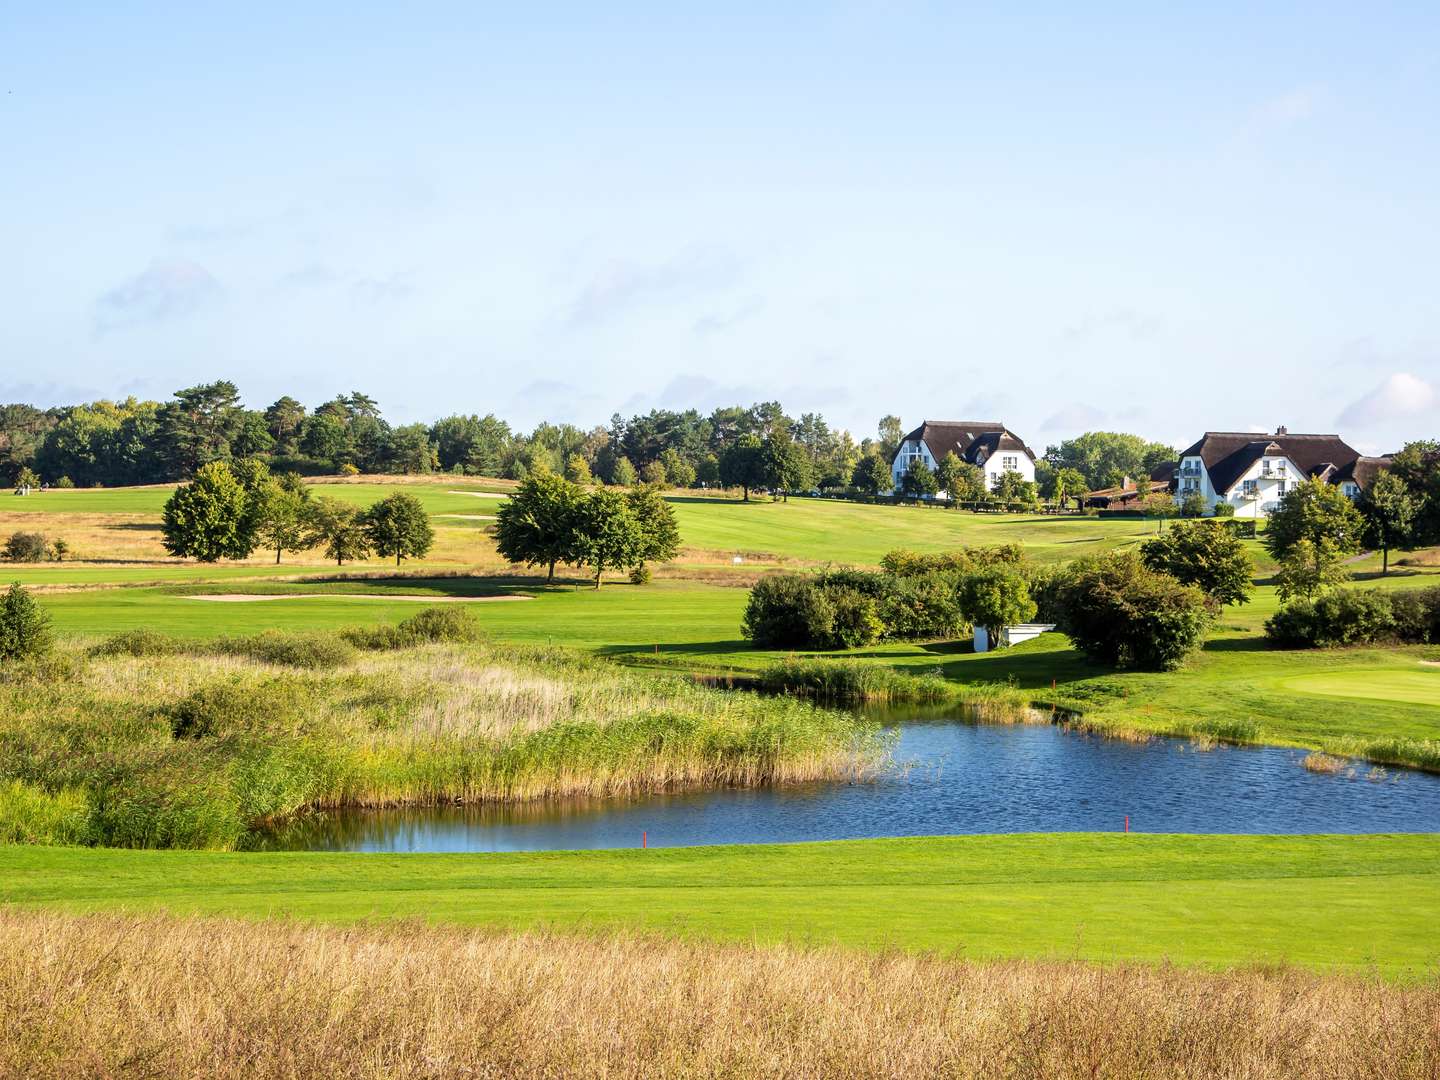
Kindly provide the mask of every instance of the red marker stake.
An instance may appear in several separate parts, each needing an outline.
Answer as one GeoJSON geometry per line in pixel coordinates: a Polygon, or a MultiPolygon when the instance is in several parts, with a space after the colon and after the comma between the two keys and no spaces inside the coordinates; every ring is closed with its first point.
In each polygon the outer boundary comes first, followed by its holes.
{"type": "MultiPolygon", "coordinates": [[[[642,832],[642,848],[648,848],[648,830],[642,832]]],[[[1127,832],[1128,830],[1128,817],[1127,819],[1127,832]]]]}
{"type": "Polygon", "coordinates": [[[1124,830],[1127,835],[1130,831],[1130,820],[1129,815],[1125,815],[1125,825],[1124,830]]]}

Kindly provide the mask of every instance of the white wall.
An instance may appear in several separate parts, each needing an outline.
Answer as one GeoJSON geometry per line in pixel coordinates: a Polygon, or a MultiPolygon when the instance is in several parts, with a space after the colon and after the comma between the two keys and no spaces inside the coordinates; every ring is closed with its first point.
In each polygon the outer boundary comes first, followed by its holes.
{"type": "Polygon", "coordinates": [[[992,490],[1000,477],[1005,471],[1013,471],[1019,473],[1026,481],[1033,482],[1035,478],[1035,470],[1034,461],[1022,450],[997,451],[992,457],[987,458],[981,466],[985,474],[986,488],[992,490]]]}
{"type": "MultiPolygon", "coordinates": [[[[1004,461],[1014,458],[1013,471],[1018,472],[1025,480],[1033,482],[1035,478],[1035,464],[1028,454],[1020,450],[999,451],[983,463],[982,468],[987,489],[993,489],[995,483],[1006,469],[1004,461]]],[[[938,463],[928,446],[921,440],[907,440],[902,442],[892,462],[892,478],[895,491],[899,490],[913,452],[918,450],[922,461],[933,471],[938,463]]]]}
{"type": "Polygon", "coordinates": [[[1273,510],[1282,493],[1282,484],[1286,492],[1296,483],[1305,479],[1307,475],[1284,454],[1258,458],[1235,482],[1227,495],[1215,491],[1206,470],[1198,457],[1181,459],[1175,502],[1182,503],[1187,493],[1186,482],[1192,483],[1205,499],[1211,510],[1218,502],[1226,501],[1235,508],[1235,516],[1239,518],[1263,519],[1273,510]],[[1248,479],[1255,482],[1256,497],[1252,498],[1245,494],[1245,483],[1248,479]],[[1193,463],[1199,465],[1200,475],[1196,477],[1186,475],[1186,466],[1193,463]],[[1271,469],[1266,472],[1267,462],[1271,469]]]}
{"type": "Polygon", "coordinates": [[[902,480],[909,466],[912,452],[919,450],[921,460],[933,471],[938,463],[931,453],[927,445],[921,440],[907,440],[902,442],[892,462],[891,472],[895,491],[899,491],[902,480]]]}

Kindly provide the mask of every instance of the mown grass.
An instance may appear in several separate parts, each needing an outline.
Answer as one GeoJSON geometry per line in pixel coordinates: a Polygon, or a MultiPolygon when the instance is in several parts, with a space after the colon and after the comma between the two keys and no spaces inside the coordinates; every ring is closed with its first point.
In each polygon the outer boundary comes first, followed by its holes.
{"type": "Polygon", "coordinates": [[[681,675],[626,670],[564,650],[466,643],[422,644],[457,637],[444,629],[465,614],[453,608],[415,615],[397,629],[334,635],[271,632],[184,644],[141,632],[119,636],[87,657],[71,649],[39,664],[9,668],[0,682],[0,822],[0,837],[147,847],[232,848],[248,844],[257,827],[315,808],[522,800],[564,795],[618,795],[725,785],[747,786],[864,776],[884,759],[885,743],[875,728],[851,716],[795,701],[703,689],[681,675]],[[80,837],[64,822],[77,792],[86,800],[86,827],[80,837]]]}
{"type": "Polygon", "coordinates": [[[1434,979],[1440,955],[1434,924],[1440,905],[1440,836],[1173,836],[1118,833],[943,837],[821,843],[657,849],[629,850],[495,854],[238,853],[0,846],[0,902],[65,911],[162,911],[345,923],[398,918],[521,929],[653,930],[687,938],[938,951],[974,958],[1029,957],[1176,963],[1221,968],[1262,962],[1379,973],[1393,979],[1434,979]]]}
{"type": "Polygon", "coordinates": [[[0,1074],[42,1078],[87,1075],[243,1076],[266,1080],[344,1077],[798,1077],[1217,1078],[1222,1077],[1429,1080],[1440,1066],[1440,987],[1396,987],[1362,979],[1263,969],[1204,975],[1164,966],[1103,968],[1070,962],[974,962],[956,958],[672,941],[651,937],[437,930],[415,925],[337,929],[291,924],[108,916],[80,918],[0,912],[0,952],[13,960],[0,968],[0,1074]]]}

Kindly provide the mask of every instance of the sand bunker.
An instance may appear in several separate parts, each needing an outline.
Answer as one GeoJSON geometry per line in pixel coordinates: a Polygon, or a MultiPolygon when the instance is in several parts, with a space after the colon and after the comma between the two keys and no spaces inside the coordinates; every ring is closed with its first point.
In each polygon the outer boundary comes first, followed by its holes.
{"type": "Polygon", "coordinates": [[[481,498],[488,498],[501,499],[510,497],[508,493],[502,492],[459,491],[448,491],[446,494],[466,496],[481,498]]]}
{"type": "Polygon", "coordinates": [[[493,515],[483,515],[452,513],[446,513],[434,515],[438,518],[454,519],[476,521],[494,521],[498,519],[493,515]]]}
{"type": "Polygon", "coordinates": [[[532,596],[512,594],[476,597],[434,596],[407,594],[364,594],[331,592],[323,593],[242,594],[236,593],[191,595],[183,598],[204,601],[238,603],[304,599],[381,600],[432,603],[467,603],[520,601],[531,600],[532,596]]]}

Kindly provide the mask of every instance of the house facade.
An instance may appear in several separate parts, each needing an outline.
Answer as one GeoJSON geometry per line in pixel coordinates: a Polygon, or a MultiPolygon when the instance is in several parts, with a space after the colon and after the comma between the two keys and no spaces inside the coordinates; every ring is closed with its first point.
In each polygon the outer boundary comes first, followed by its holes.
{"type": "Polygon", "coordinates": [[[892,481],[897,492],[912,463],[919,460],[933,471],[948,453],[953,452],[963,461],[980,467],[984,473],[986,486],[991,489],[1005,471],[1017,472],[1027,481],[1034,482],[1036,457],[1022,440],[1001,423],[992,421],[926,421],[903,438],[891,465],[892,481]]]}
{"type": "Polygon", "coordinates": [[[1337,485],[1348,497],[1357,498],[1390,463],[1390,458],[1364,457],[1334,434],[1292,434],[1282,426],[1272,435],[1258,435],[1252,432],[1206,432],[1201,439],[1181,453],[1175,472],[1173,492],[1177,504],[1198,491],[1211,511],[1220,502],[1232,504],[1236,517],[1263,518],[1272,513],[1285,493],[1301,481],[1316,477],[1337,485]]]}

